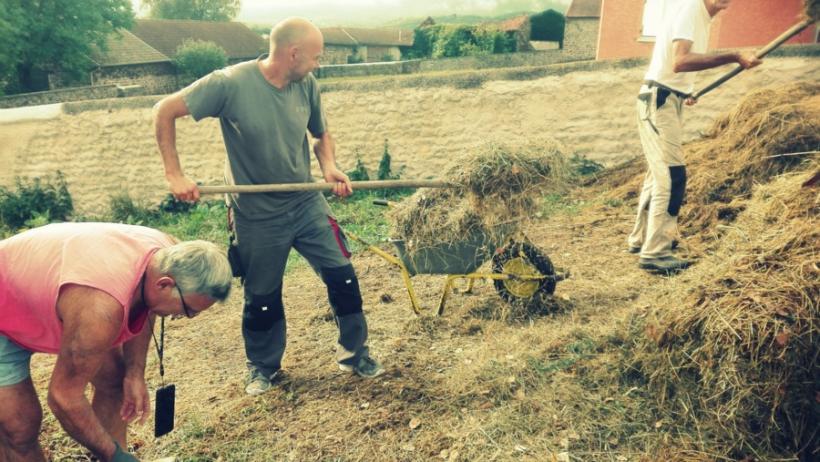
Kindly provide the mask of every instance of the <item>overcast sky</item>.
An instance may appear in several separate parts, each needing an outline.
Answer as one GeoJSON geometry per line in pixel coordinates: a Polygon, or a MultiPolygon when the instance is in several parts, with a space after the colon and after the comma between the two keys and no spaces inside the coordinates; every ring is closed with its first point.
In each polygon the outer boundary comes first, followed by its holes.
{"type": "MultiPolygon", "coordinates": [[[[432,15],[484,15],[488,16],[521,11],[540,11],[558,4],[564,11],[571,0],[241,0],[242,8],[236,20],[258,23],[273,23],[288,16],[302,16],[324,26],[333,25],[372,25],[400,18],[408,18],[432,15]]],[[[140,0],[132,0],[138,13],[140,0]]]]}

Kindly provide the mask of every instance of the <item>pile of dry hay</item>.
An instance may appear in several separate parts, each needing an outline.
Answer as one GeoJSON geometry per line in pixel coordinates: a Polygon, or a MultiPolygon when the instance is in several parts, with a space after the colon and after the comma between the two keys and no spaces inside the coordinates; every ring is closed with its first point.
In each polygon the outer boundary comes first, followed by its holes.
{"type": "Polygon", "coordinates": [[[671,282],[644,325],[647,338],[635,356],[634,366],[643,372],[671,418],[696,430],[711,452],[723,450],[719,458],[751,455],[764,459],[779,454],[797,454],[804,460],[816,458],[820,440],[820,357],[820,191],[801,186],[820,165],[817,154],[774,157],[770,156],[820,150],[820,84],[800,84],[778,90],[766,90],[753,94],[717,122],[709,138],[693,145],[693,179],[688,212],[682,218],[682,225],[692,231],[703,230],[721,221],[720,210],[730,207],[738,211],[735,221],[715,247],[715,253],[671,282]]]}
{"type": "Polygon", "coordinates": [[[537,139],[517,144],[496,142],[487,143],[474,152],[457,157],[447,168],[444,179],[456,187],[441,189],[421,189],[397,205],[390,213],[393,236],[404,240],[410,253],[426,248],[455,243],[475,233],[482,233],[494,240],[518,226],[521,221],[534,216],[538,206],[537,199],[547,191],[559,192],[566,190],[569,172],[562,145],[551,139],[537,139]]]}
{"type": "MultiPolygon", "coordinates": [[[[716,120],[712,128],[704,138],[689,144],[685,148],[688,177],[685,206],[681,209],[680,230],[690,244],[703,240],[715,241],[721,228],[717,226],[732,223],[744,209],[752,193],[753,186],[783,173],[805,165],[806,160],[817,156],[816,151],[820,149],[820,82],[799,82],[790,85],[767,88],[751,93],[732,110],[716,120]]],[[[626,184],[612,191],[611,195],[621,199],[634,197],[640,189],[643,176],[642,172],[626,184]]]]}

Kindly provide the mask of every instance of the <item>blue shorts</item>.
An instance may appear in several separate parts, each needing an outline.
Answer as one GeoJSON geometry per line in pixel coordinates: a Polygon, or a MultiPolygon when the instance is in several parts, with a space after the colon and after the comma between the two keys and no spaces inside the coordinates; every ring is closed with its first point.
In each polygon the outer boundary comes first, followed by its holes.
{"type": "Polygon", "coordinates": [[[5,387],[17,384],[27,379],[30,375],[30,360],[33,353],[17,345],[4,336],[0,334],[0,387],[5,387]]]}

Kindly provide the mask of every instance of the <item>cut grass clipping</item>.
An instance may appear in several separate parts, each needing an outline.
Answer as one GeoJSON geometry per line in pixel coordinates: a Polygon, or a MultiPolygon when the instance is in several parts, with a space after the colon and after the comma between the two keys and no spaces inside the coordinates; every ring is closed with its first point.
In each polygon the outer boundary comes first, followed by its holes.
{"type": "Polygon", "coordinates": [[[421,189],[398,205],[390,214],[393,236],[404,240],[408,253],[412,254],[422,249],[457,243],[470,236],[483,235],[491,242],[500,243],[524,221],[533,216],[538,208],[536,199],[547,192],[565,191],[569,172],[563,146],[550,138],[515,144],[496,142],[487,143],[474,152],[457,157],[446,169],[445,180],[457,186],[449,189],[421,189]]]}
{"type": "Polygon", "coordinates": [[[769,453],[797,453],[802,460],[815,460],[820,442],[820,417],[818,395],[820,336],[820,199],[819,189],[801,186],[820,165],[816,153],[820,147],[820,83],[801,83],[775,90],[767,89],[751,94],[717,122],[708,138],[688,146],[692,183],[687,208],[681,218],[681,226],[697,239],[718,227],[723,231],[713,234],[710,254],[686,273],[672,280],[643,325],[645,339],[636,354],[634,366],[646,376],[663,410],[674,420],[697,430],[713,452],[717,446],[725,457],[752,456],[766,460],[769,453]],[[734,208],[736,217],[720,217],[725,208],[734,208]],[[800,152],[807,155],[783,155],[800,152]],[[731,220],[731,226],[720,225],[731,220]]]}

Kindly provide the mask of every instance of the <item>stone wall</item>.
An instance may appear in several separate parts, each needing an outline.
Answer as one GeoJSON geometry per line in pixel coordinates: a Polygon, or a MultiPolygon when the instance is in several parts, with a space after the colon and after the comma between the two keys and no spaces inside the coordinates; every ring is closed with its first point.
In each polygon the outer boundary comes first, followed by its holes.
{"type": "Polygon", "coordinates": [[[367,47],[367,55],[366,62],[370,63],[374,62],[397,61],[401,59],[401,52],[398,46],[375,46],[371,45],[367,47]],[[389,57],[389,59],[385,58],[389,57]]]}
{"type": "Polygon", "coordinates": [[[598,35],[600,20],[599,18],[569,18],[566,22],[563,42],[565,53],[570,55],[579,60],[596,58],[598,35]]]}
{"type": "Polygon", "coordinates": [[[469,69],[480,69],[493,68],[539,66],[577,60],[574,56],[570,56],[562,50],[546,50],[548,51],[495,54],[486,56],[475,57],[471,56],[467,57],[449,58],[421,61],[421,72],[449,71],[469,69]]]}
{"type": "Polygon", "coordinates": [[[5,96],[0,96],[0,108],[7,108],[50,104],[89,99],[114,98],[118,97],[118,86],[111,84],[105,85],[78,87],[5,96]]]}
{"type": "Polygon", "coordinates": [[[313,73],[319,79],[350,77],[357,77],[381,75],[389,75],[412,74],[420,71],[421,60],[412,60],[410,61],[380,62],[376,63],[366,63],[342,65],[332,65],[322,66],[313,73]]]}
{"type": "Polygon", "coordinates": [[[139,86],[143,88],[143,94],[164,94],[171,93],[177,90],[179,84],[173,64],[169,62],[158,63],[101,68],[92,74],[94,84],[99,85],[116,84],[122,86],[139,86]]]}
{"type": "Polygon", "coordinates": [[[348,63],[348,56],[351,56],[354,52],[353,47],[337,45],[325,45],[323,55],[321,61],[323,64],[332,65],[340,65],[348,63]]]}

